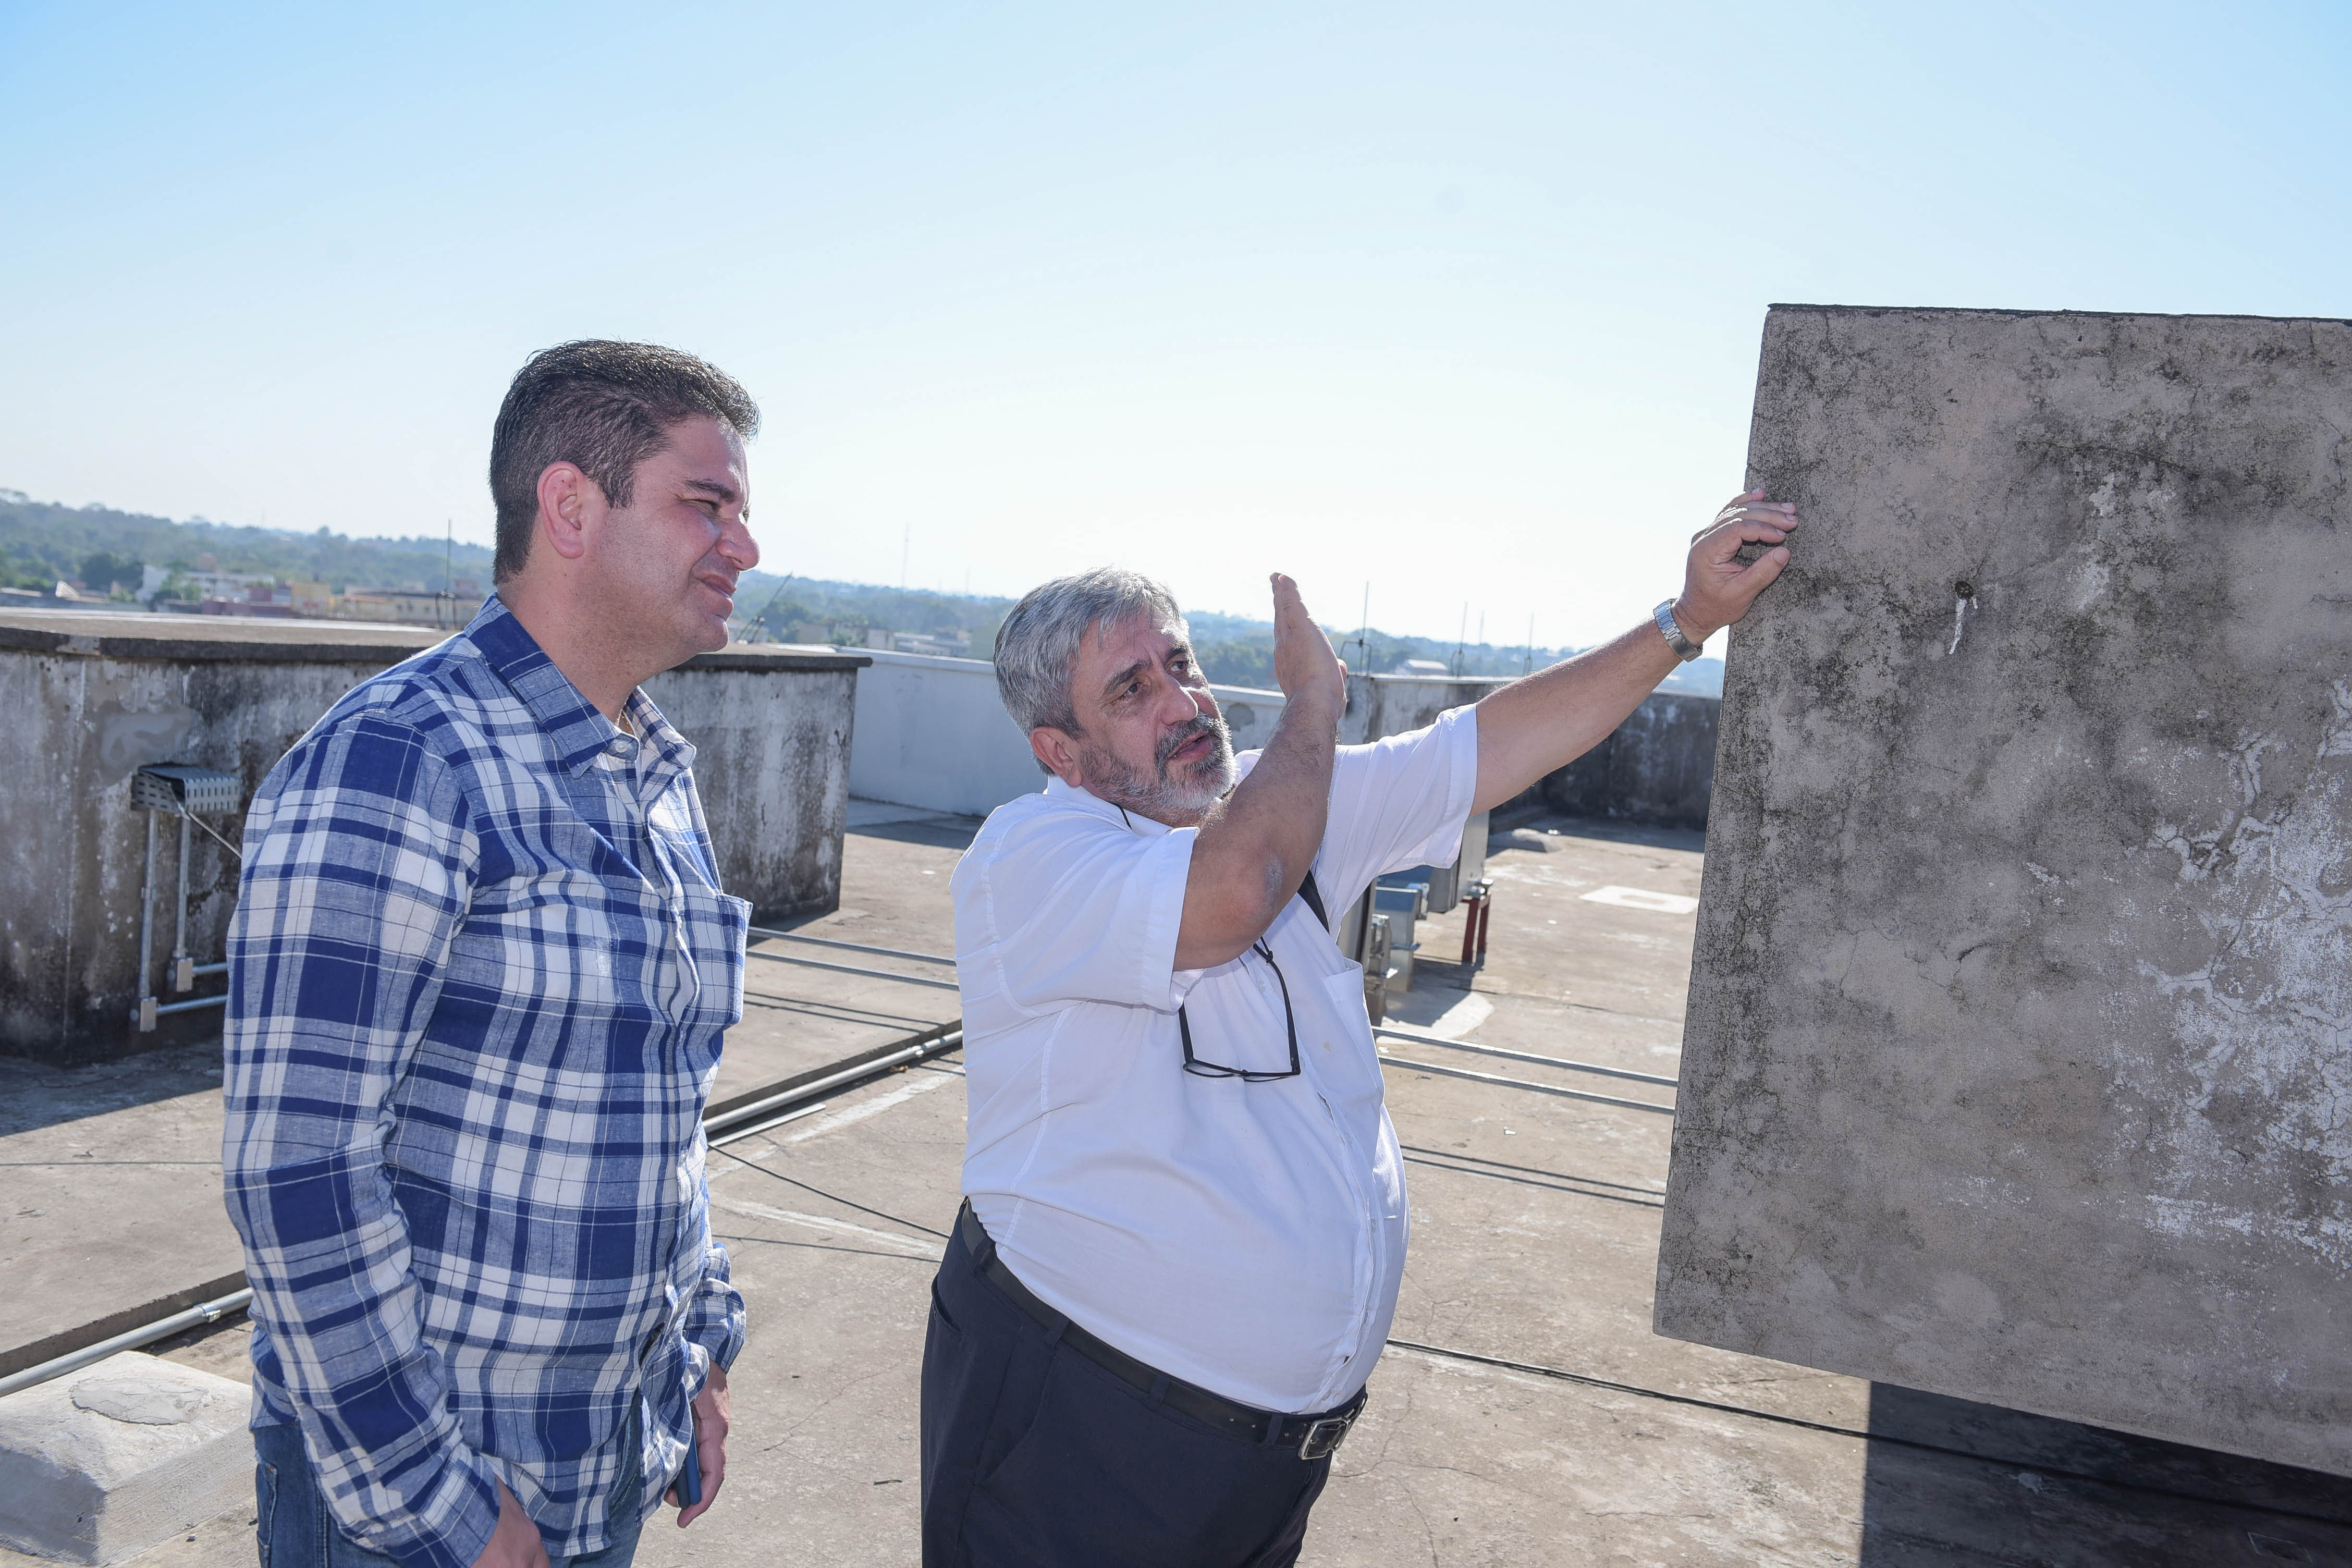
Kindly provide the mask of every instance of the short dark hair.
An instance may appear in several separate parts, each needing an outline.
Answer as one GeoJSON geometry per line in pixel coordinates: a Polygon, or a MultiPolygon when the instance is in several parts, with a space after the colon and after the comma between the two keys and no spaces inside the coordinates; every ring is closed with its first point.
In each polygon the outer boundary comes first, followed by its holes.
{"type": "Polygon", "coordinates": [[[636,466],[666,447],[672,428],[698,416],[714,418],[743,440],[757,433],[758,406],[739,383],[698,358],[660,345],[583,339],[535,353],[515,376],[495,423],[488,477],[496,510],[495,581],[505,582],[524,568],[538,519],[538,480],[550,464],[570,461],[596,484],[613,507],[629,505],[636,466]]]}

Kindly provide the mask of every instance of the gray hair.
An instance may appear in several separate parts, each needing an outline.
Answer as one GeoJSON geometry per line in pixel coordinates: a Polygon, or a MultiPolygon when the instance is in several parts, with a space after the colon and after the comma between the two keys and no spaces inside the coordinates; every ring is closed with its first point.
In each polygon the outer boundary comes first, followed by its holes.
{"type": "Polygon", "coordinates": [[[1103,567],[1047,582],[1024,595],[1000,626],[992,656],[999,693],[1007,710],[1024,734],[1043,726],[1076,734],[1081,731],[1072,696],[1072,680],[1082,639],[1092,626],[1116,626],[1142,613],[1151,612],[1184,623],[1175,598],[1163,584],[1125,568],[1103,567]]]}

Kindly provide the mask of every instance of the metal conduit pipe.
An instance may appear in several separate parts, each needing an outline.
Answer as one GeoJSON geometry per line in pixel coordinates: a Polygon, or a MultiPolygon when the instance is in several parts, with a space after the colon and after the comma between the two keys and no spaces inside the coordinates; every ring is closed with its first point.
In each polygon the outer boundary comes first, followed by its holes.
{"type": "MultiPolygon", "coordinates": [[[[918,1039],[900,1048],[745,1103],[704,1119],[705,1135],[721,1131],[773,1115],[852,1084],[961,1048],[964,1033],[959,1026],[936,1036],[918,1039]]],[[[248,1287],[0,1378],[0,1397],[63,1375],[121,1352],[137,1349],[190,1329],[211,1324],[248,1308],[254,1294],[248,1287]]],[[[226,996],[158,1008],[159,1013],[221,1004],[226,996]]]]}
{"type": "Polygon", "coordinates": [[[833,948],[938,964],[953,967],[957,961],[950,957],[887,948],[867,944],[811,936],[797,932],[754,926],[748,929],[752,937],[795,942],[833,948]]]}
{"type": "Polygon", "coordinates": [[[1481,1082],[1494,1086],[1526,1090],[1595,1103],[1673,1116],[1675,1112],[1674,1106],[1633,1100],[1554,1086],[1389,1056],[1384,1053],[1380,1057],[1381,1065],[1481,1082]]]}
{"type": "Polygon", "coordinates": [[[835,1073],[799,1084],[789,1089],[734,1107],[720,1115],[706,1118],[703,1126],[706,1138],[782,1112],[864,1079],[918,1063],[962,1048],[964,1032],[959,1026],[933,1039],[916,1042],[887,1056],[865,1061],[835,1073]]]}
{"type": "Polygon", "coordinates": [[[158,1017],[225,1005],[228,999],[228,994],[225,993],[217,995],[189,999],[173,1003],[158,1005],[152,1010],[153,1016],[158,1017]]]}
{"type": "Polygon", "coordinates": [[[152,948],[152,887],[156,843],[155,814],[151,810],[145,814],[144,869],[142,873],[142,899],[137,987],[141,997],[132,1013],[132,1020],[142,1032],[152,1029],[154,999],[148,990],[152,948]]]}
{"type": "Polygon", "coordinates": [[[814,968],[833,972],[859,975],[940,989],[954,990],[958,988],[957,983],[914,975],[909,975],[796,956],[752,950],[746,953],[749,957],[814,968]]]}
{"type": "Polygon", "coordinates": [[[1638,1081],[1672,1089],[1678,1088],[1678,1079],[1512,1050],[1376,1024],[1374,1034],[1402,1039],[1421,1045],[1444,1047],[1566,1069],[1638,1081]]]}
{"type": "Polygon", "coordinates": [[[229,1294],[0,1379],[0,1397],[65,1374],[125,1351],[133,1350],[192,1328],[206,1325],[248,1307],[254,1292],[247,1288],[229,1294]]]}

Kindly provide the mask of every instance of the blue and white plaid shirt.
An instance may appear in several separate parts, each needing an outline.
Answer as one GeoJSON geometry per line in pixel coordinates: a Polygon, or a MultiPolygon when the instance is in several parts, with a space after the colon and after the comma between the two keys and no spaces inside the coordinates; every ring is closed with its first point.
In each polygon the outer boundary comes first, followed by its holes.
{"type": "Polygon", "coordinates": [[[491,1537],[503,1480],[562,1557],[601,1551],[615,1524],[622,1435],[640,1404],[647,1496],[680,1466],[709,1363],[730,1363],[744,1342],[742,1301],[709,1228],[700,1119],[727,1028],[740,1017],[747,904],[722,893],[689,767],[695,752],[639,691],[626,709],[636,741],[598,714],[495,596],[462,634],[354,688],[268,773],[247,817],[226,1022],[225,1185],[253,1288],[256,1422],[299,1421],[337,1523],[360,1544],[421,1568],[469,1568],[491,1537]]]}

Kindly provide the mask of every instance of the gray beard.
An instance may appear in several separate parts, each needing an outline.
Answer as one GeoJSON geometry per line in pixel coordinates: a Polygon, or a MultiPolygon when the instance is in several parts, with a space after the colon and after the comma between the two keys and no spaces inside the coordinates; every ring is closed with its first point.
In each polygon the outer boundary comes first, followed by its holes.
{"type": "Polygon", "coordinates": [[[1109,803],[1156,820],[1200,815],[1232,790],[1236,779],[1229,731],[1221,715],[1213,720],[1203,715],[1198,722],[1161,742],[1154,777],[1149,778],[1108,752],[1088,745],[1082,750],[1080,759],[1089,791],[1109,803]],[[1215,745],[1209,756],[1172,770],[1168,754],[1202,731],[1213,733],[1215,745]]]}

